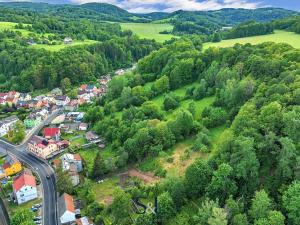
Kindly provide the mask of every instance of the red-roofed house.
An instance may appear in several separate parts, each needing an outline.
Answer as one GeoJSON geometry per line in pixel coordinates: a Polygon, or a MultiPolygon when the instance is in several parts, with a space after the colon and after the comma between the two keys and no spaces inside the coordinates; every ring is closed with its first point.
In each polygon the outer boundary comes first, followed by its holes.
{"type": "Polygon", "coordinates": [[[60,223],[63,224],[71,224],[71,223],[76,221],[75,214],[75,210],[74,201],[72,196],[65,193],[63,195],[59,197],[58,202],[58,207],[60,223]]]}
{"type": "Polygon", "coordinates": [[[61,134],[60,129],[61,128],[51,127],[47,127],[49,128],[45,128],[43,132],[45,138],[48,139],[52,139],[59,140],[60,134],[61,134]]]}
{"type": "Polygon", "coordinates": [[[29,201],[34,199],[38,197],[37,193],[37,189],[35,177],[31,174],[27,172],[25,172],[20,175],[14,178],[13,183],[13,192],[15,197],[18,204],[21,204],[29,201]]]}
{"type": "Polygon", "coordinates": [[[86,90],[87,88],[87,84],[84,84],[80,85],[79,91],[80,90],[83,91],[81,90],[86,90]]]}
{"type": "Polygon", "coordinates": [[[41,137],[35,135],[29,140],[28,145],[28,151],[29,151],[34,154],[41,158],[46,159],[57,152],[58,151],[58,147],[55,141],[51,140],[47,140],[41,137]]]}

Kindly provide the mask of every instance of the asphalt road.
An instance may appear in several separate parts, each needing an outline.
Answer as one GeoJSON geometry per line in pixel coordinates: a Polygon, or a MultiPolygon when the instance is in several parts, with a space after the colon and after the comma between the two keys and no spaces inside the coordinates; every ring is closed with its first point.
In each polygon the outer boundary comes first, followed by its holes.
{"type": "Polygon", "coordinates": [[[55,179],[54,172],[50,165],[47,162],[42,160],[31,154],[26,151],[27,147],[28,141],[33,135],[38,133],[42,128],[53,120],[57,115],[58,111],[51,115],[41,124],[28,134],[22,144],[18,146],[13,145],[2,140],[0,140],[0,149],[6,151],[11,154],[15,155],[20,161],[29,166],[38,173],[40,177],[43,190],[43,225],[58,225],[57,214],[57,207],[56,203],[57,201],[56,196],[55,183],[55,179]],[[47,175],[50,176],[50,180],[46,178],[47,175]]]}

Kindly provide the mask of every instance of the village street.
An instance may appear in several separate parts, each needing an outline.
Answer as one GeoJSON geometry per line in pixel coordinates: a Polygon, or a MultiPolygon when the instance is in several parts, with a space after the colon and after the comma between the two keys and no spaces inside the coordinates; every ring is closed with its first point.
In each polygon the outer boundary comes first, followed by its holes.
{"type": "Polygon", "coordinates": [[[57,225],[57,211],[56,200],[55,179],[54,172],[50,165],[46,162],[39,159],[35,155],[30,154],[26,151],[28,140],[41,129],[55,118],[60,111],[54,111],[51,115],[38,126],[31,131],[26,137],[21,145],[16,146],[2,140],[0,140],[0,151],[2,152],[4,151],[16,156],[20,161],[37,172],[40,178],[43,189],[43,219],[44,217],[43,225],[57,225]],[[47,177],[48,176],[51,178],[47,179],[47,177]]]}

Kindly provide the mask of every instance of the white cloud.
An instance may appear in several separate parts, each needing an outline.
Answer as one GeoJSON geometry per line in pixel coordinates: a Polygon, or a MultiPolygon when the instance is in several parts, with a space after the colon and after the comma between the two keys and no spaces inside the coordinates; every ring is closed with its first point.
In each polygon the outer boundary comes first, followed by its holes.
{"type": "Polygon", "coordinates": [[[223,8],[242,8],[253,9],[258,7],[261,3],[249,2],[249,0],[189,0],[163,0],[165,1],[157,0],[71,0],[72,3],[81,4],[89,2],[103,2],[113,4],[125,9],[131,12],[140,13],[157,11],[172,12],[180,9],[185,10],[191,11],[202,10],[217,10],[223,8]]]}

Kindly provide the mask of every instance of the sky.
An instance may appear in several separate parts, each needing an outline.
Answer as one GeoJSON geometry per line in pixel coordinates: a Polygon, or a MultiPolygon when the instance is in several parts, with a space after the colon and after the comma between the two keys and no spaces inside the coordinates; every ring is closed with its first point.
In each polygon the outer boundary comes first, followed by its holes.
{"type": "MultiPolygon", "coordinates": [[[[223,8],[243,8],[252,9],[262,7],[280,7],[288,9],[296,10],[300,11],[300,0],[30,0],[33,2],[44,2],[56,4],[62,3],[77,4],[81,4],[91,2],[101,2],[113,4],[118,6],[131,12],[138,13],[146,13],[159,11],[166,12],[171,12],[182,9],[183,10],[195,11],[198,10],[215,10],[223,8]]],[[[31,1],[29,0],[0,0],[0,2],[31,1]]]]}

